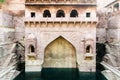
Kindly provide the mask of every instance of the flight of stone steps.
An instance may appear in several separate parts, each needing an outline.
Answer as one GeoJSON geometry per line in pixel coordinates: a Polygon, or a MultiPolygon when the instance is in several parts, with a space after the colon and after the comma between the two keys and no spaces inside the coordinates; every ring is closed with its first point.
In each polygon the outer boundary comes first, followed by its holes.
{"type": "Polygon", "coordinates": [[[16,49],[16,43],[12,44],[12,45],[10,50],[8,50],[8,54],[6,56],[2,56],[5,58],[3,63],[4,64],[0,65],[0,80],[13,80],[13,76],[15,75],[16,69],[15,71],[16,67],[16,64],[17,62],[15,58],[16,58],[16,56],[14,52],[13,54],[15,47],[16,49]]]}
{"type": "Polygon", "coordinates": [[[110,62],[107,62],[114,66],[117,66],[116,60],[115,62],[116,57],[115,53],[112,49],[107,43],[106,45],[106,49],[107,53],[104,57],[104,58],[107,57],[108,58],[110,62]]]}
{"type": "Polygon", "coordinates": [[[118,77],[119,77],[120,80],[120,71],[114,67],[110,65],[103,61],[103,62],[100,63],[107,69],[113,73],[118,77]]]}
{"type": "Polygon", "coordinates": [[[4,80],[13,80],[20,72],[21,71],[17,71],[13,69],[13,71],[12,69],[9,73],[8,72],[4,78],[4,80]]]}
{"type": "Polygon", "coordinates": [[[0,34],[0,42],[3,42],[3,39],[4,35],[2,34],[0,34]]]}
{"type": "Polygon", "coordinates": [[[6,74],[5,79],[6,80],[12,80],[13,75],[15,72],[15,70],[11,70],[10,72],[6,74]]]}
{"type": "Polygon", "coordinates": [[[12,76],[14,75],[13,72],[15,70],[16,67],[12,65],[5,68],[4,68],[0,71],[0,80],[6,80],[7,79],[7,80],[12,80],[10,78],[12,78],[12,76]],[[9,79],[8,79],[9,78],[9,79]]]}
{"type": "Polygon", "coordinates": [[[107,80],[120,80],[119,77],[118,78],[115,74],[108,70],[104,70],[103,72],[102,70],[102,74],[106,77],[107,80]]]}
{"type": "Polygon", "coordinates": [[[114,54],[114,53],[111,47],[107,44],[106,45],[106,50],[108,54],[114,54]]]}
{"type": "Polygon", "coordinates": [[[6,55],[7,57],[4,62],[2,66],[2,67],[6,67],[10,64],[8,63],[11,63],[11,59],[13,59],[13,55],[15,58],[15,53],[13,53],[14,48],[15,50],[16,44],[13,44],[11,48],[8,52],[10,54],[6,55]]]}

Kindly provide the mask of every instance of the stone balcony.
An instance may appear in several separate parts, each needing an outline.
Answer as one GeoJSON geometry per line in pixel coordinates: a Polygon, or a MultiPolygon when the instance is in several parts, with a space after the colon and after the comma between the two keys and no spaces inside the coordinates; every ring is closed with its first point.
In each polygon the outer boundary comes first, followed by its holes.
{"type": "Polygon", "coordinates": [[[85,60],[93,60],[94,55],[91,53],[86,53],[85,56],[85,60]]]}
{"type": "Polygon", "coordinates": [[[78,17],[80,18],[25,18],[25,22],[93,22],[93,23],[98,21],[98,19],[96,18],[84,18],[80,17],[82,18],[78,17]]]}
{"type": "Polygon", "coordinates": [[[60,4],[64,4],[69,5],[70,3],[70,5],[74,4],[75,5],[80,5],[78,4],[82,5],[81,4],[86,5],[90,4],[88,5],[95,5],[96,4],[96,0],[26,0],[25,4],[27,5],[30,4],[28,5],[33,4],[31,5],[36,4],[41,4],[42,5],[47,4],[45,5],[49,4],[48,5],[52,4],[53,6],[53,4],[57,5],[60,4]]]}
{"type": "Polygon", "coordinates": [[[35,53],[29,53],[31,54],[27,54],[28,59],[31,60],[36,60],[37,56],[35,53]]]}

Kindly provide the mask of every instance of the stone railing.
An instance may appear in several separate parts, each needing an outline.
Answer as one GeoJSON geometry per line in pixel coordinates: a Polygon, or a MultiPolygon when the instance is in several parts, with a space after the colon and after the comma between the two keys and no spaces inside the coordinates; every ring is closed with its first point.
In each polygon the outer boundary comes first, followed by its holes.
{"type": "Polygon", "coordinates": [[[98,19],[93,17],[89,18],[85,18],[80,17],[76,18],[25,18],[26,23],[27,21],[30,22],[97,22],[98,20],[98,19]]]}
{"type": "Polygon", "coordinates": [[[59,4],[63,3],[64,4],[77,4],[75,3],[79,4],[83,4],[81,3],[86,4],[91,4],[89,3],[93,4],[91,3],[96,3],[96,0],[26,0],[27,1],[24,3],[29,4],[33,3],[31,4],[36,3],[43,3],[41,4],[47,3],[51,4],[52,3],[59,4]]]}
{"type": "Polygon", "coordinates": [[[18,76],[15,74],[16,70],[16,65],[18,62],[17,57],[20,57],[17,55],[21,55],[17,53],[16,50],[19,52],[19,49],[22,48],[24,49],[24,46],[21,46],[23,45],[18,42],[14,43],[15,42],[11,43],[6,43],[0,44],[0,47],[3,47],[3,49],[7,49],[8,52],[7,53],[5,52],[2,53],[5,54],[0,57],[0,80],[14,80],[12,79],[14,75],[14,77],[18,76]]]}

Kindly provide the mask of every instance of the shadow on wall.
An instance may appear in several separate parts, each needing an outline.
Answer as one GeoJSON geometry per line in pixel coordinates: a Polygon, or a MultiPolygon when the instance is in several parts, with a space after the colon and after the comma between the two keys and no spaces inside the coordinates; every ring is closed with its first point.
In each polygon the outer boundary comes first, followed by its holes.
{"type": "Polygon", "coordinates": [[[96,55],[97,53],[96,58],[96,69],[101,71],[105,69],[104,68],[100,63],[103,59],[104,55],[105,57],[106,51],[105,44],[101,43],[96,43],[96,55]]]}

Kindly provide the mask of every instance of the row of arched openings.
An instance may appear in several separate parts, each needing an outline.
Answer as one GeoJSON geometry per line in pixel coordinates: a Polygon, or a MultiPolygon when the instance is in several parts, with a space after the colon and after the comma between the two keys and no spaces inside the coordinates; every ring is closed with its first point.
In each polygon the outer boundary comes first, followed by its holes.
{"type": "MultiPolygon", "coordinates": [[[[56,14],[56,17],[65,17],[65,12],[62,10],[58,10],[56,14]]],[[[70,17],[78,17],[78,13],[77,10],[72,10],[70,14],[70,17]]],[[[51,17],[51,14],[49,10],[45,10],[43,14],[43,17],[51,17]]]]}

